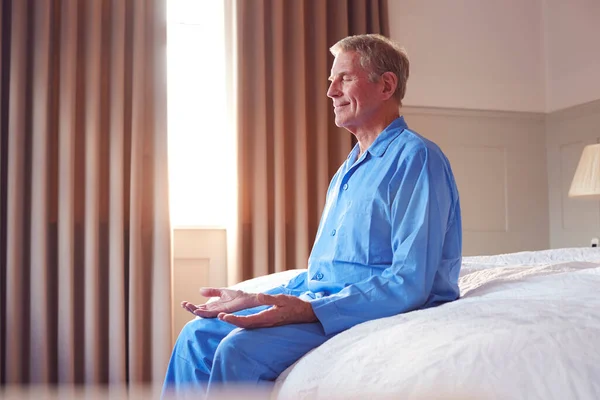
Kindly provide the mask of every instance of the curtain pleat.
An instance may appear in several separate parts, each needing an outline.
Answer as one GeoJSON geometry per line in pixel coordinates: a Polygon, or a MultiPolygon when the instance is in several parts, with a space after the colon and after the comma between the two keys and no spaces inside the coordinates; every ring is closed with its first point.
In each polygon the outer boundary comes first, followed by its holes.
{"type": "MultiPolygon", "coordinates": [[[[290,116],[290,140],[293,150],[287,159],[293,161],[289,164],[290,170],[287,175],[295,185],[290,185],[290,189],[295,191],[295,195],[291,196],[290,209],[291,214],[289,220],[294,221],[294,229],[286,233],[287,242],[286,246],[293,250],[293,259],[288,265],[293,266],[304,265],[308,257],[309,252],[308,209],[308,184],[307,167],[313,156],[307,152],[307,145],[310,140],[310,133],[307,128],[307,119],[308,109],[313,105],[307,104],[309,99],[306,90],[293,90],[288,92],[293,103],[289,109],[294,111],[290,116]]],[[[291,49],[307,49],[298,53],[298,57],[294,63],[290,65],[291,73],[299,88],[304,88],[313,83],[306,69],[307,60],[310,56],[308,44],[306,40],[307,31],[300,35],[293,32],[303,32],[305,23],[311,20],[312,16],[305,13],[304,2],[292,2],[285,19],[291,22],[286,25],[289,32],[288,37],[292,38],[291,49]]],[[[281,265],[275,267],[276,272],[289,268],[289,266],[281,265]]]]}
{"type": "Polygon", "coordinates": [[[23,210],[28,207],[29,198],[25,185],[27,174],[25,159],[29,152],[26,146],[28,132],[32,132],[24,111],[29,108],[26,94],[30,89],[27,70],[30,63],[28,59],[29,54],[21,50],[28,47],[27,1],[19,1],[11,3],[11,38],[10,59],[4,62],[2,66],[10,65],[10,78],[8,90],[8,151],[6,155],[8,159],[7,173],[6,260],[6,341],[4,369],[7,383],[21,382],[29,379],[27,360],[30,356],[29,347],[24,340],[29,337],[30,302],[26,301],[29,294],[27,288],[23,283],[28,277],[27,269],[10,267],[29,264],[29,253],[28,238],[25,237],[30,218],[23,210]]]}
{"type": "Polygon", "coordinates": [[[108,230],[109,246],[109,299],[108,309],[111,316],[109,320],[109,331],[116,333],[109,336],[109,363],[110,367],[108,380],[112,383],[117,383],[127,376],[127,365],[126,361],[127,351],[127,336],[126,309],[127,299],[125,295],[126,278],[124,273],[126,264],[125,259],[125,192],[123,188],[127,187],[123,173],[126,169],[124,139],[125,135],[125,95],[126,91],[125,80],[125,40],[127,36],[126,23],[127,12],[126,3],[121,0],[113,0],[111,4],[113,17],[111,22],[110,55],[110,84],[109,118],[110,130],[114,135],[109,144],[110,163],[109,190],[109,226],[108,230]]]}
{"type": "MultiPolygon", "coordinates": [[[[149,116],[153,116],[153,123],[146,141],[148,148],[146,167],[153,173],[146,180],[144,186],[150,189],[149,195],[151,202],[145,230],[150,233],[150,248],[148,264],[152,269],[151,279],[147,288],[151,309],[146,310],[151,317],[150,329],[151,339],[147,345],[150,349],[148,360],[148,375],[151,381],[161,386],[171,352],[171,340],[173,321],[171,307],[173,294],[172,290],[171,248],[172,242],[171,225],[169,217],[167,137],[167,64],[166,49],[167,45],[166,24],[166,2],[162,0],[154,0],[149,3],[147,23],[147,35],[146,42],[149,49],[146,66],[149,71],[146,92],[149,116]],[[151,86],[153,90],[147,90],[151,86]]],[[[136,300],[135,309],[139,309],[139,304],[136,300]]]]}
{"type": "MultiPolygon", "coordinates": [[[[172,244],[171,225],[169,217],[167,137],[167,64],[166,49],[167,45],[166,24],[166,5],[164,0],[152,0],[149,15],[153,17],[148,19],[148,34],[151,51],[147,60],[147,65],[152,73],[149,76],[148,87],[154,87],[152,91],[147,91],[150,115],[154,116],[150,135],[147,141],[150,144],[146,167],[154,173],[146,180],[146,186],[151,189],[149,196],[152,201],[152,208],[149,208],[147,231],[151,233],[151,260],[152,274],[150,284],[147,289],[151,308],[151,322],[150,327],[151,339],[148,343],[150,350],[148,374],[151,380],[160,386],[162,382],[171,353],[171,340],[173,321],[171,307],[173,294],[172,289],[171,248],[172,244]]],[[[134,308],[138,309],[140,303],[136,303],[134,308]]]]}
{"type": "Polygon", "coordinates": [[[58,361],[58,382],[72,383],[82,381],[81,375],[76,376],[77,371],[83,371],[83,367],[77,361],[73,345],[76,341],[75,276],[75,174],[75,133],[77,129],[76,122],[77,53],[77,41],[78,33],[76,0],[65,0],[61,2],[60,16],[62,14],[59,47],[61,56],[58,91],[59,93],[58,132],[58,206],[57,226],[58,246],[58,296],[57,321],[62,330],[57,343],[58,361]]]}
{"type": "Polygon", "coordinates": [[[288,269],[304,268],[315,236],[329,181],[354,144],[352,135],[335,126],[330,102],[326,96],[329,72],[333,60],[328,48],[344,36],[363,33],[387,33],[385,0],[237,0],[234,4],[233,40],[235,84],[238,168],[238,222],[232,231],[236,253],[230,258],[229,283],[288,269]]]}
{"type": "Polygon", "coordinates": [[[32,121],[32,131],[30,140],[32,161],[39,167],[31,169],[31,179],[27,180],[31,194],[31,221],[28,234],[31,248],[30,269],[30,296],[31,302],[30,327],[39,326],[43,329],[31,329],[29,337],[29,347],[36,358],[36,362],[30,364],[30,379],[35,382],[44,382],[50,380],[50,340],[55,339],[55,324],[49,324],[48,311],[51,302],[48,274],[53,270],[54,262],[48,256],[49,233],[47,223],[49,215],[48,176],[48,142],[52,127],[49,123],[49,85],[53,66],[50,61],[52,3],[46,2],[33,10],[34,23],[33,38],[34,46],[32,65],[39,65],[32,77],[36,95],[32,97],[31,117],[32,121]]]}
{"type": "MultiPolygon", "coordinates": [[[[272,30],[266,37],[266,41],[271,40],[269,48],[272,48],[273,62],[266,74],[272,76],[273,90],[271,103],[281,104],[283,111],[272,116],[273,124],[268,131],[272,136],[273,149],[270,153],[272,162],[271,169],[273,176],[273,183],[269,189],[273,192],[272,200],[269,204],[270,208],[274,210],[274,218],[271,219],[272,223],[268,228],[272,233],[273,238],[268,241],[274,244],[273,258],[264,263],[262,271],[254,271],[256,275],[268,273],[269,265],[285,265],[287,254],[285,242],[286,236],[286,213],[288,209],[285,204],[286,186],[285,163],[286,157],[286,143],[284,135],[274,135],[273,132],[285,132],[286,123],[287,95],[284,84],[289,75],[281,68],[272,68],[273,65],[284,65],[286,56],[283,35],[274,35],[273,32],[283,32],[285,26],[283,17],[269,17],[273,24],[266,26],[272,30]]],[[[275,16],[283,16],[283,2],[274,2],[272,13],[275,16]]]]}
{"type": "Polygon", "coordinates": [[[89,2],[85,10],[85,21],[86,29],[84,39],[85,77],[85,96],[84,103],[85,123],[84,132],[85,146],[84,150],[85,158],[82,166],[84,170],[85,193],[84,230],[84,274],[86,278],[84,282],[84,306],[85,348],[85,381],[89,383],[101,381],[105,354],[100,353],[100,338],[101,334],[100,319],[100,306],[101,276],[98,246],[100,232],[99,205],[100,201],[99,174],[100,153],[96,151],[99,147],[101,84],[100,80],[102,39],[101,34],[102,1],[89,2]]]}
{"type": "MultiPolygon", "coordinates": [[[[8,186],[7,182],[8,142],[8,115],[9,109],[8,105],[9,81],[8,68],[4,67],[6,64],[10,65],[10,34],[4,34],[11,31],[10,25],[11,21],[9,17],[11,13],[10,7],[10,3],[1,1],[0,6],[0,221],[7,221],[7,202],[8,198],[7,191],[8,186]]],[[[7,310],[6,303],[7,281],[6,267],[7,257],[7,227],[6,223],[0,223],[0,360],[6,359],[6,346],[7,342],[6,331],[6,316],[7,310]]],[[[3,363],[0,362],[0,382],[6,382],[6,372],[3,363]]]]}
{"type": "MultiPolygon", "coordinates": [[[[145,179],[152,179],[152,169],[147,168],[146,161],[149,149],[147,139],[148,133],[144,114],[148,111],[144,100],[148,94],[145,89],[147,80],[151,79],[152,74],[147,65],[147,50],[144,44],[144,37],[148,34],[146,24],[143,19],[135,19],[133,27],[133,52],[132,75],[138,77],[132,83],[132,128],[131,147],[139,150],[131,153],[130,165],[131,177],[131,186],[134,192],[143,193],[145,179]]],[[[130,299],[152,299],[150,282],[144,268],[147,262],[151,261],[148,252],[151,238],[147,229],[148,206],[152,193],[148,193],[148,199],[131,195],[129,205],[131,222],[129,264],[130,264],[129,291],[130,299]]],[[[135,339],[144,334],[145,327],[149,324],[150,314],[136,310],[136,304],[130,302],[129,325],[129,355],[128,360],[131,372],[130,379],[134,382],[144,381],[150,374],[151,350],[149,341],[142,342],[135,339]]],[[[147,3],[143,0],[133,0],[136,11],[143,15],[148,12],[147,3]]]]}
{"type": "Polygon", "coordinates": [[[1,8],[0,141],[0,250],[0,384],[142,384],[162,381],[171,347],[171,239],[168,202],[166,108],[166,8],[164,0],[14,0],[3,2],[1,8]]]}

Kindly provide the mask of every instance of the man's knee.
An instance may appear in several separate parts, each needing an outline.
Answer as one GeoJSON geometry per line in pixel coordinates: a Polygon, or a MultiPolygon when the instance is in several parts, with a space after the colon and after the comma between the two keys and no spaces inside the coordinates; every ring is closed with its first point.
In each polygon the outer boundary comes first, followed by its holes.
{"type": "Polygon", "coordinates": [[[210,322],[204,319],[200,318],[195,319],[191,320],[184,325],[180,332],[178,336],[178,341],[191,339],[203,334],[203,332],[210,330],[210,322]]]}
{"type": "Polygon", "coordinates": [[[196,318],[186,323],[179,334],[179,338],[183,338],[199,340],[211,338],[224,337],[232,330],[226,325],[229,325],[218,319],[196,318]]]}
{"type": "Polygon", "coordinates": [[[215,357],[225,360],[235,357],[241,353],[245,355],[249,353],[249,344],[247,332],[245,329],[240,328],[236,328],[229,333],[219,344],[216,350],[215,357]]]}
{"type": "Polygon", "coordinates": [[[272,368],[272,360],[265,359],[265,354],[269,352],[264,347],[264,341],[260,339],[261,334],[256,330],[249,330],[238,328],[232,331],[228,336],[223,339],[217,348],[215,355],[215,364],[219,364],[227,367],[229,374],[236,375],[238,379],[245,381],[272,380],[276,378],[279,371],[272,368]]]}
{"type": "Polygon", "coordinates": [[[214,356],[217,346],[221,339],[227,335],[231,329],[229,325],[217,319],[206,319],[198,318],[188,322],[182,329],[178,337],[173,353],[179,357],[199,367],[203,370],[210,371],[214,356]]]}

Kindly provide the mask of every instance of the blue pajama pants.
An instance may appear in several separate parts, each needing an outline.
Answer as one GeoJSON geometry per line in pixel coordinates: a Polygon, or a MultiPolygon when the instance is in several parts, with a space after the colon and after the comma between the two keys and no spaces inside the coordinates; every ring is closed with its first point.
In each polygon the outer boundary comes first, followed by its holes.
{"type": "MultiPolygon", "coordinates": [[[[323,343],[334,335],[325,335],[320,323],[293,324],[267,328],[243,329],[217,319],[196,318],[185,325],[176,342],[167,371],[163,388],[163,395],[182,395],[194,393],[210,393],[221,389],[224,384],[232,383],[250,385],[270,385],[284,370],[309,351],[323,343]]],[[[262,306],[234,313],[238,315],[249,315],[263,310],[268,307],[262,306]]],[[[279,287],[266,292],[270,294],[296,294],[283,287],[279,287]]]]}

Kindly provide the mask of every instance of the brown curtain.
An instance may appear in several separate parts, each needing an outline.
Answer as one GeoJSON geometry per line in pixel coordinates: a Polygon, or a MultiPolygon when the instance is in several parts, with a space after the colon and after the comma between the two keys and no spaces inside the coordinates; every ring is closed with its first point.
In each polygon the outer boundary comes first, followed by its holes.
{"type": "Polygon", "coordinates": [[[237,57],[234,65],[238,150],[238,224],[234,232],[236,251],[231,260],[234,264],[230,269],[230,283],[283,270],[305,267],[318,225],[329,181],[353,146],[353,135],[334,126],[331,102],[326,96],[329,74],[333,59],[328,48],[340,39],[352,34],[377,33],[388,35],[387,0],[236,0],[233,27],[233,49],[237,57]]]}
{"type": "Polygon", "coordinates": [[[141,383],[163,378],[171,347],[170,230],[168,215],[166,108],[166,0],[3,0],[1,8],[0,155],[0,286],[0,384],[141,383]]]}

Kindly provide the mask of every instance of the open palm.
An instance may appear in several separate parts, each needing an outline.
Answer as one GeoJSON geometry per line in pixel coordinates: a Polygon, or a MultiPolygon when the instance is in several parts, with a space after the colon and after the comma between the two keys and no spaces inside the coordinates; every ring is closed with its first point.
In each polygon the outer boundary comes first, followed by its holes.
{"type": "Polygon", "coordinates": [[[248,329],[270,327],[298,323],[309,323],[318,321],[310,303],[293,296],[280,294],[276,295],[258,294],[256,298],[261,305],[266,305],[271,307],[255,314],[243,316],[224,313],[219,314],[218,318],[239,327],[248,329]]]}
{"type": "Polygon", "coordinates": [[[221,313],[225,313],[229,314],[238,311],[258,306],[259,304],[256,294],[247,293],[242,291],[222,288],[201,288],[200,293],[206,297],[218,297],[218,299],[209,303],[199,305],[195,305],[184,300],[181,304],[182,307],[193,314],[205,318],[214,318],[221,313]]]}

